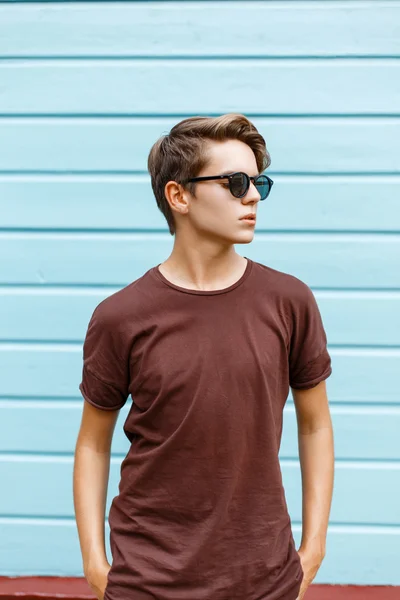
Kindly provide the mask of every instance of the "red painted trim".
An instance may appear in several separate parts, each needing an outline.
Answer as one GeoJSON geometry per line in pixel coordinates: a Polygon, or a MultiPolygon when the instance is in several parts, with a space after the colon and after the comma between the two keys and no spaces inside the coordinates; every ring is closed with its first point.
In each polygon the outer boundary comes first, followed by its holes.
{"type": "Polygon", "coordinates": [[[69,577],[61,577],[34,576],[30,577],[0,577],[0,600],[15,600],[16,598],[24,600],[54,600],[58,599],[73,600],[91,600],[96,598],[85,578],[69,577]]]}
{"type": "MultiPolygon", "coordinates": [[[[92,600],[96,598],[85,578],[69,577],[4,577],[0,578],[0,600],[47,600],[92,600]]],[[[312,584],[306,592],[304,600],[400,600],[400,586],[375,586],[333,585],[312,584]]]]}

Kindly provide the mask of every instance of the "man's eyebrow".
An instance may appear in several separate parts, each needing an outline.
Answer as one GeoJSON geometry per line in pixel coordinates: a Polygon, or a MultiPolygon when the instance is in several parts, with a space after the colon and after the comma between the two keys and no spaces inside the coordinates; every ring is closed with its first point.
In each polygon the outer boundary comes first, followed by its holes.
{"type": "MultiPolygon", "coordinates": [[[[225,175],[232,174],[240,171],[230,170],[224,170],[226,171],[222,171],[216,175],[225,175]]],[[[261,174],[257,172],[255,175],[249,175],[253,177],[257,177],[261,174]]]]}

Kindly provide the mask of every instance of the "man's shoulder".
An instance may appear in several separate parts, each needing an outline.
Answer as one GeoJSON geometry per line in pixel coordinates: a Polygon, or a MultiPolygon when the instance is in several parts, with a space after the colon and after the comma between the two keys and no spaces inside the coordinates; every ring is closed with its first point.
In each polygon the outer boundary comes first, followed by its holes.
{"type": "Polygon", "coordinates": [[[306,282],[293,274],[277,269],[258,261],[254,261],[260,277],[265,277],[266,284],[268,282],[269,289],[273,290],[280,295],[291,298],[295,297],[297,298],[306,297],[311,289],[306,282]]]}
{"type": "Polygon", "coordinates": [[[105,324],[115,326],[121,323],[125,323],[131,318],[140,318],[141,314],[148,304],[152,296],[149,287],[149,283],[151,286],[151,281],[148,276],[149,270],[128,284],[121,288],[111,293],[98,303],[94,310],[97,317],[105,324]]]}

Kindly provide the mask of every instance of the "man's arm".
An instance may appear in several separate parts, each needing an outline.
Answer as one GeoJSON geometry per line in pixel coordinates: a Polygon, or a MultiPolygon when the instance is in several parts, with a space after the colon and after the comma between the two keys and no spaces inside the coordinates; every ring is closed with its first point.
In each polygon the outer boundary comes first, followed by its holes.
{"type": "Polygon", "coordinates": [[[112,438],[119,411],[115,410],[102,410],[85,401],[83,405],[83,413],[75,450],[73,476],[73,494],[75,514],[83,562],[84,575],[98,599],[102,598],[107,581],[107,574],[110,566],[107,560],[105,548],[105,511],[110,464],[110,455],[112,438]]]}
{"type": "Polygon", "coordinates": [[[326,552],[326,539],[333,492],[334,476],[334,438],[325,379],[311,389],[291,389],[296,411],[298,430],[299,456],[300,460],[302,483],[302,536],[299,551],[302,561],[303,570],[305,574],[299,599],[303,597],[306,588],[314,578],[321,564],[326,552]]]}

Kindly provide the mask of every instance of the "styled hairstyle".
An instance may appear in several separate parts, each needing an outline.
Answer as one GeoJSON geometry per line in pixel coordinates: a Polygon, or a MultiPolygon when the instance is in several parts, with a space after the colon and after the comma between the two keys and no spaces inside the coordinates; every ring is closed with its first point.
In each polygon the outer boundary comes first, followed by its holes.
{"type": "Polygon", "coordinates": [[[259,173],[263,172],[271,163],[271,159],[266,147],[265,140],[255,127],[242,113],[229,113],[216,117],[205,117],[199,116],[187,118],[179,122],[171,129],[169,134],[164,135],[155,142],[150,151],[148,158],[148,168],[151,178],[151,184],[158,207],[165,217],[167,221],[171,235],[175,235],[175,224],[173,213],[165,196],[165,185],[170,181],[175,181],[180,184],[194,197],[197,182],[189,182],[183,185],[182,181],[196,177],[209,162],[210,158],[208,150],[210,141],[220,142],[231,139],[240,140],[246,144],[253,150],[259,173]]]}

